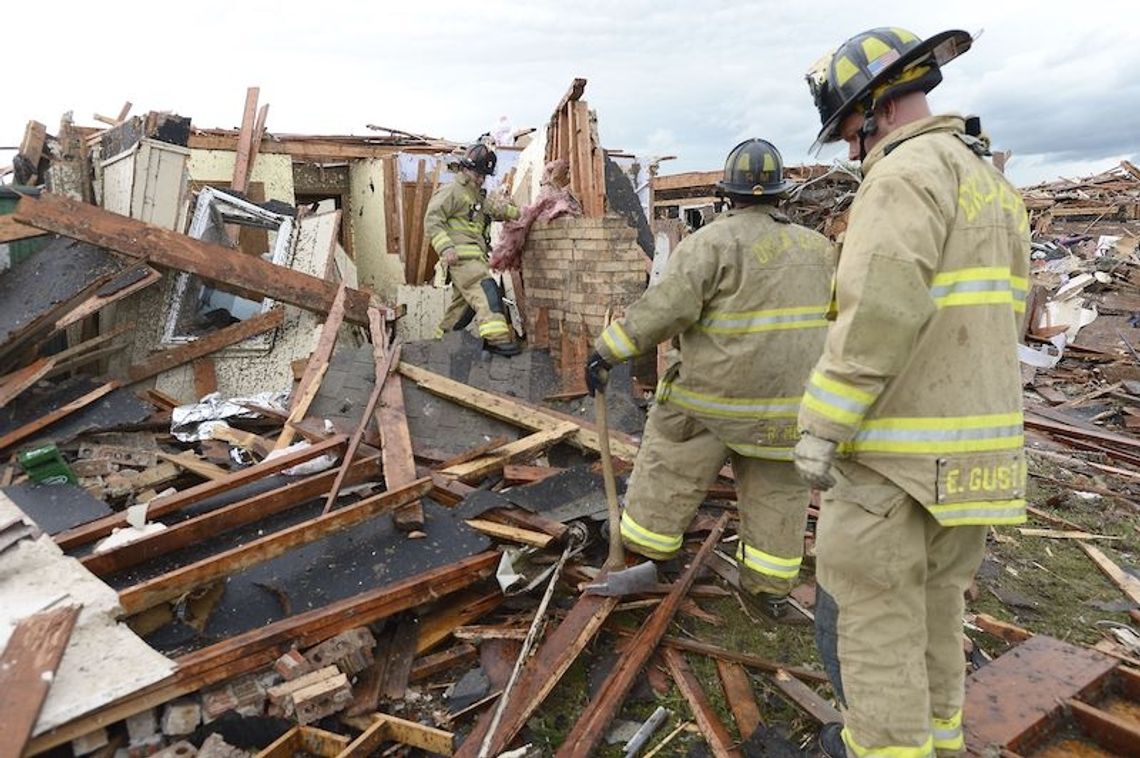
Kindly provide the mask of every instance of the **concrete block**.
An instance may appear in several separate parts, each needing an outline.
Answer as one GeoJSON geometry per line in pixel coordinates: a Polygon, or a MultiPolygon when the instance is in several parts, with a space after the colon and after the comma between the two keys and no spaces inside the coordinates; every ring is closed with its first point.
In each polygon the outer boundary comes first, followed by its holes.
{"type": "Polygon", "coordinates": [[[158,722],[156,710],[152,708],[126,718],[126,724],[128,732],[129,742],[132,745],[138,744],[158,733],[158,722]]]}
{"type": "Polygon", "coordinates": [[[300,725],[308,724],[344,709],[352,702],[353,694],[346,675],[339,674],[328,679],[297,691],[293,693],[293,704],[294,716],[300,725]]]}
{"type": "Polygon", "coordinates": [[[197,701],[186,699],[171,702],[165,707],[162,719],[162,729],[165,734],[179,736],[190,734],[198,727],[201,722],[202,714],[201,707],[197,701]]]}
{"type": "Polygon", "coordinates": [[[100,728],[75,739],[71,743],[72,749],[75,756],[83,756],[91,753],[107,745],[109,741],[106,729],[100,728]]]}
{"type": "Polygon", "coordinates": [[[316,668],[335,664],[344,674],[353,675],[370,666],[373,662],[373,650],[377,643],[368,627],[359,627],[343,632],[305,652],[305,658],[316,668]]]}

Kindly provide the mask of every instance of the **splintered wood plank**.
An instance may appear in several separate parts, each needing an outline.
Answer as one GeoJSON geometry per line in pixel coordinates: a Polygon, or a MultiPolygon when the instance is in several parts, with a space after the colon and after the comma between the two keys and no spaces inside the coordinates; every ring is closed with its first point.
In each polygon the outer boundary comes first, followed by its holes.
{"type": "MultiPolygon", "coordinates": [[[[225,492],[276,473],[340,448],[345,442],[344,435],[336,435],[324,441],[257,464],[229,474],[225,479],[205,482],[177,493],[156,498],[149,503],[147,514],[149,520],[154,521],[165,515],[184,509],[204,498],[225,492]]],[[[55,535],[53,539],[60,548],[66,550],[85,544],[110,534],[113,528],[127,525],[125,513],[115,513],[55,535]]]]}
{"type": "Polygon", "coordinates": [[[1038,634],[966,677],[963,725],[967,752],[980,756],[995,747],[1028,754],[1043,731],[1062,717],[1066,701],[1101,686],[1106,676],[1117,666],[1117,662],[1109,656],[1038,634]]]}
{"type": "Polygon", "coordinates": [[[839,712],[812,689],[786,671],[781,669],[771,676],[772,681],[781,692],[799,708],[822,724],[842,721],[842,717],[839,712]]]}
{"type": "Polygon", "coordinates": [[[339,754],[338,758],[364,758],[374,753],[379,746],[385,742],[390,741],[420,749],[432,754],[449,756],[453,754],[454,735],[449,732],[385,714],[373,714],[373,724],[339,754]]]}
{"type": "MultiPolygon", "coordinates": [[[[105,577],[171,552],[294,507],[323,494],[333,480],[335,472],[325,471],[191,518],[117,548],[101,553],[92,553],[82,558],[81,563],[94,574],[105,577]]],[[[354,462],[347,480],[352,484],[373,479],[379,475],[379,458],[374,456],[354,462]]]]}
{"type": "Polygon", "coordinates": [[[66,648],[80,611],[81,606],[68,606],[38,613],[21,620],[16,625],[0,658],[0,713],[4,714],[4,725],[0,732],[0,756],[20,756],[26,743],[30,737],[57,668],[66,648]]]}
{"type": "Polygon", "coordinates": [[[573,422],[563,422],[549,429],[544,429],[503,446],[475,460],[444,469],[442,473],[455,477],[468,484],[475,484],[490,474],[500,470],[508,463],[537,455],[544,450],[576,433],[581,428],[573,422]]]}
{"type": "Polygon", "coordinates": [[[0,408],[6,406],[8,402],[33,385],[47,374],[54,366],[57,360],[53,357],[39,359],[28,365],[1,378],[0,379],[0,408]]]}
{"type": "Polygon", "coordinates": [[[443,470],[450,467],[471,461],[484,455],[489,452],[510,442],[510,438],[504,435],[500,435],[492,438],[449,459],[442,461],[433,467],[436,470],[443,470]]]}
{"type": "MultiPolygon", "coordinates": [[[[373,345],[379,344],[381,352],[376,361],[376,386],[379,391],[379,403],[374,412],[375,421],[380,433],[385,485],[389,489],[402,486],[417,477],[411,438],[406,415],[404,395],[400,377],[392,372],[393,366],[399,363],[399,343],[387,345],[384,325],[377,313],[371,325],[373,345]]],[[[404,531],[422,529],[424,525],[423,502],[416,500],[398,509],[393,515],[395,526],[404,531]]],[[[373,412],[370,408],[361,424],[367,423],[368,415],[373,412]]]]}
{"type": "Polygon", "coordinates": [[[440,652],[416,658],[413,663],[409,676],[409,681],[414,682],[429,678],[449,669],[456,669],[475,660],[478,656],[478,650],[473,644],[462,642],[452,647],[440,652]]]}
{"type": "Polygon", "coordinates": [[[297,547],[311,543],[359,524],[424,494],[431,489],[431,478],[424,478],[397,490],[381,493],[334,512],[288,528],[127,588],[119,592],[120,603],[128,615],[134,614],[163,602],[176,598],[194,588],[281,555],[297,547]]]}
{"type": "Polygon", "coordinates": [[[511,526],[484,519],[469,519],[464,522],[474,529],[497,539],[542,548],[548,547],[555,541],[553,537],[547,534],[511,526]]]}
{"type": "MultiPolygon", "coordinates": [[[[551,429],[566,421],[572,421],[579,427],[567,440],[581,449],[599,451],[599,435],[593,425],[577,422],[571,417],[536,407],[496,393],[481,390],[402,361],[396,370],[401,374],[429,392],[498,419],[535,431],[551,429]]],[[[636,457],[638,445],[628,436],[610,431],[611,451],[614,457],[632,461],[636,457]]]]}
{"type": "Polygon", "coordinates": [[[317,342],[311,354],[303,375],[290,400],[290,412],[283,429],[274,446],[274,450],[283,448],[291,444],[296,434],[295,425],[303,419],[312,401],[316,396],[329,365],[343,319],[347,287],[342,282],[338,290],[317,342]]]}
{"type": "Polygon", "coordinates": [[[528,484],[540,481],[565,470],[560,467],[514,464],[508,464],[503,467],[503,474],[504,482],[509,485],[517,485],[528,484]]]}
{"type": "Polygon", "coordinates": [[[1023,642],[1032,637],[1033,633],[1023,628],[1007,622],[1002,621],[988,614],[980,613],[975,614],[973,623],[986,633],[1004,641],[1016,644],[1023,642]]]}
{"type": "Polygon", "coordinates": [[[1134,720],[1126,720],[1114,714],[1106,712],[1075,699],[1070,699],[1067,703],[1075,719],[1085,732],[1093,738],[1099,745],[1120,755],[1140,755],[1140,728],[1134,720]]]}
{"type": "Polygon", "coordinates": [[[69,312],[57,320],[54,328],[59,331],[93,314],[110,304],[116,302],[152,285],[162,278],[161,274],[148,266],[140,265],[144,273],[140,279],[122,288],[105,295],[93,294],[69,312]]]}
{"type": "MultiPolygon", "coordinates": [[[[431,244],[425,232],[421,234],[421,239],[417,259],[417,274],[415,282],[421,285],[427,281],[431,244]]],[[[439,180],[443,161],[437,160],[433,169],[430,187],[427,194],[429,201],[439,187],[439,180]]],[[[422,212],[427,213],[425,207],[422,212]]]]}
{"type": "Polygon", "coordinates": [[[131,382],[139,382],[208,355],[214,352],[275,328],[283,324],[283,308],[274,308],[268,311],[210,333],[205,336],[183,345],[161,351],[128,368],[127,373],[131,382]]]}
{"type": "MultiPolygon", "coordinates": [[[[360,420],[350,439],[344,458],[332,487],[327,494],[323,512],[328,513],[336,502],[344,476],[362,440],[376,404],[381,396],[382,388],[393,362],[398,357],[398,345],[387,355],[384,351],[386,336],[382,316],[377,308],[369,308],[369,314],[372,336],[376,378],[360,420]]],[[[415,479],[413,467],[413,476],[399,484],[405,484],[415,479]]],[[[388,483],[387,489],[397,489],[394,485],[388,483]]],[[[385,480],[388,481],[385,462],[385,480]]]]}
{"type": "Polygon", "coordinates": [[[387,654],[388,660],[381,683],[380,693],[389,700],[400,701],[404,699],[416,653],[418,634],[418,620],[413,616],[405,614],[396,625],[387,654]]]}
{"type": "MultiPolygon", "coordinates": [[[[499,725],[490,743],[490,754],[494,755],[504,750],[554,688],[582,651],[592,640],[619,602],[618,598],[581,594],[569,612],[524,665],[510,698],[503,710],[499,725]]],[[[470,734],[456,754],[465,758],[476,757],[494,715],[489,712],[481,716],[470,734]]]]}
{"type": "Polygon", "coordinates": [[[2,215],[0,218],[0,244],[12,242],[44,235],[46,232],[35,227],[20,223],[15,218],[10,215],[2,215]]]}
{"type": "Polygon", "coordinates": [[[175,455],[159,451],[156,455],[161,459],[208,480],[220,480],[229,476],[230,472],[217,465],[199,458],[195,452],[191,450],[175,455]]]}
{"type": "Polygon", "coordinates": [[[1096,547],[1083,542],[1078,542],[1079,546],[1096,564],[1109,579],[1134,602],[1140,603],[1140,580],[1124,571],[1096,547]]]}
{"type": "Polygon", "coordinates": [[[681,652],[671,648],[665,648],[662,652],[671,675],[678,688],[686,699],[701,731],[713,754],[719,758],[741,758],[743,754],[733,746],[733,740],[727,729],[717,716],[709,699],[681,652]]]}
{"type": "Polygon", "coordinates": [[[204,357],[192,361],[195,393],[198,399],[216,391],[218,387],[215,364],[212,358],[204,357]]]}
{"type": "Polygon", "coordinates": [[[238,137],[231,188],[238,193],[245,193],[248,181],[253,133],[259,95],[259,87],[248,87],[244,104],[242,121],[238,137]]]}
{"type": "MultiPolygon", "coordinates": [[[[383,205],[385,220],[386,243],[385,252],[391,255],[402,255],[400,244],[400,231],[399,217],[396,211],[397,203],[397,197],[396,156],[392,155],[381,159],[383,175],[383,205]]],[[[405,270],[405,276],[409,284],[419,284],[411,280],[409,271],[405,270]]]]}
{"type": "Polygon", "coordinates": [[[87,406],[119,387],[119,382],[111,380],[76,399],[0,437],[0,451],[23,440],[28,438],[54,423],[87,406]]]}
{"type": "Polygon", "coordinates": [[[483,590],[473,589],[455,598],[444,607],[435,611],[421,619],[416,644],[416,654],[422,654],[449,637],[454,629],[471,623],[500,605],[505,597],[497,589],[491,592],[483,590]]]}
{"type": "MultiPolygon", "coordinates": [[[[420,267],[417,259],[424,239],[426,235],[423,222],[427,202],[431,198],[425,198],[426,170],[426,159],[420,158],[417,163],[416,177],[411,209],[412,221],[409,225],[411,232],[408,236],[405,251],[409,259],[409,265],[415,264],[412,270],[418,277],[420,267]]],[[[421,279],[415,283],[423,283],[421,279]]]]}
{"type": "MultiPolygon", "coordinates": [[[[109,249],[124,255],[194,274],[218,283],[225,289],[258,300],[268,297],[316,313],[328,313],[337,293],[337,284],[220,245],[208,243],[85,203],[48,193],[38,198],[22,197],[14,215],[20,222],[109,249]]],[[[352,289],[347,296],[345,319],[356,324],[367,324],[366,310],[370,303],[369,293],[352,289]]]]}
{"type": "Polygon", "coordinates": [[[653,653],[704,563],[718,542],[729,520],[728,512],[721,515],[686,570],[674,584],[673,589],[661,602],[634,636],[633,640],[599,691],[586,707],[556,755],[566,758],[570,757],[587,758],[597,745],[646,662],[653,653]]]}
{"type": "Polygon", "coordinates": [[[733,714],[741,739],[746,741],[763,722],[755,698],[751,682],[745,669],[739,664],[716,660],[717,669],[730,708],[733,714]]]}

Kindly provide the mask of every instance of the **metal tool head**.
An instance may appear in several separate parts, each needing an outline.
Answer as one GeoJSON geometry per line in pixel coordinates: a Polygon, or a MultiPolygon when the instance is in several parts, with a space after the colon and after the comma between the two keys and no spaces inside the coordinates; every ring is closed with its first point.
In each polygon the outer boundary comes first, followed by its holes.
{"type": "Polygon", "coordinates": [[[590,594],[614,597],[619,597],[647,592],[655,588],[658,583],[656,564],[651,561],[646,561],[628,568],[615,571],[611,570],[601,575],[598,580],[585,587],[585,593],[590,594]]]}

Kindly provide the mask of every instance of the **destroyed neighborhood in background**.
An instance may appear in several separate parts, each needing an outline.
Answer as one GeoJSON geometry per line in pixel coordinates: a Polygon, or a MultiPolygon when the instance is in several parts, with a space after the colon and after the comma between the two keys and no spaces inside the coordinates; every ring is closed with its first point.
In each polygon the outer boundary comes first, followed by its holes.
{"type": "MultiPolygon", "coordinates": [[[[720,171],[662,175],[660,161],[600,147],[598,121],[577,78],[541,128],[498,132],[499,171],[487,188],[508,190],[523,214],[497,231],[492,262],[503,272],[514,328],[529,349],[515,359],[489,358],[466,332],[429,340],[448,300],[421,219],[463,144],[376,126],[368,137],[274,133],[256,87],[248,90],[240,131],[204,129],[170,112],[95,117],[105,126],[29,123],[0,194],[0,706],[0,756],[47,753],[109,756],[369,755],[381,750],[450,755],[546,754],[683,754],[704,741],[715,755],[794,755],[809,745],[819,723],[839,719],[812,645],[811,518],[803,583],[793,594],[802,625],[773,625],[754,617],[735,594],[733,485],[722,477],[691,526],[685,554],[650,591],[624,599],[581,593],[605,558],[605,506],[592,408],[585,403],[581,367],[608,311],[636,301],[682,237],[716,217],[720,171]]],[[[1140,581],[1134,574],[1140,487],[1140,170],[1126,162],[1099,175],[1024,188],[1033,233],[1032,280],[1022,354],[1033,527],[993,529],[964,628],[967,746],[975,755],[997,746],[1017,755],[1140,753],[1140,581]]],[[[839,164],[793,167],[792,219],[837,239],[860,177],[839,164]]],[[[614,374],[609,447],[627,474],[666,346],[614,374]]]]}

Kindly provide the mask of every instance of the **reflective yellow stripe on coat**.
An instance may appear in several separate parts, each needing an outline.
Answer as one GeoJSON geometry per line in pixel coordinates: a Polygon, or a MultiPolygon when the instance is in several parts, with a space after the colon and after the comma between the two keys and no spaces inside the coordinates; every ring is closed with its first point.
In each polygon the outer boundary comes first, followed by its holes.
{"type": "Polygon", "coordinates": [[[843,447],[848,451],[925,455],[984,452],[1019,449],[1024,445],[1023,414],[1019,412],[952,417],[888,417],[872,419],[863,423],[851,443],[843,447]]]}
{"type": "Polygon", "coordinates": [[[701,317],[698,327],[703,332],[717,334],[752,334],[772,331],[794,329],[825,328],[828,324],[825,317],[827,305],[783,308],[738,312],[710,312],[701,317]]]}
{"type": "Polygon", "coordinates": [[[635,356],[638,352],[637,347],[619,322],[615,321],[604,330],[601,336],[606,346],[618,361],[624,361],[635,356]]]}
{"type": "Polygon", "coordinates": [[[804,407],[840,424],[853,426],[859,424],[874,400],[874,396],[845,383],[829,378],[817,371],[812,372],[802,400],[804,407]]]}
{"type": "Polygon", "coordinates": [[[695,392],[676,385],[670,382],[659,381],[656,396],[659,402],[667,401],[680,407],[706,415],[733,418],[765,419],[780,418],[796,419],[799,409],[800,397],[756,398],[735,398],[695,392]]]}
{"type": "Polygon", "coordinates": [[[976,305],[1009,304],[1016,313],[1024,312],[1027,283],[1025,278],[1013,276],[1008,267],[973,267],[939,273],[932,279],[931,296],[939,308],[976,305]]]}

